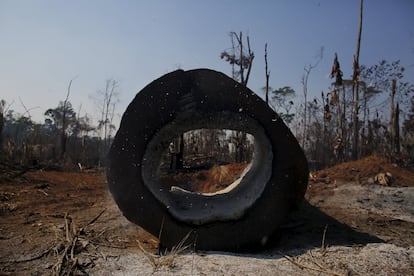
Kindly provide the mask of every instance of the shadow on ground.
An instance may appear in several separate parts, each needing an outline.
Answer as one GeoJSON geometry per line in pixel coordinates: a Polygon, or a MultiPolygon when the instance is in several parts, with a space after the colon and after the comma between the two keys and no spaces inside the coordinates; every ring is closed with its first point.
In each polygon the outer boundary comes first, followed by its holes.
{"type": "Polygon", "coordinates": [[[286,223],[276,235],[270,241],[268,249],[276,249],[282,251],[291,251],[303,249],[304,250],[329,246],[346,246],[365,245],[369,243],[381,243],[385,241],[368,233],[360,232],[345,224],[338,221],[306,201],[302,204],[301,208],[290,215],[286,223]]]}
{"type": "Polygon", "coordinates": [[[286,253],[292,256],[300,255],[309,250],[331,246],[363,246],[370,243],[384,243],[385,241],[371,234],[358,231],[330,216],[305,200],[300,209],[292,213],[280,230],[271,237],[265,247],[248,248],[237,252],[220,252],[220,254],[233,255],[257,258],[278,258],[286,253]]]}

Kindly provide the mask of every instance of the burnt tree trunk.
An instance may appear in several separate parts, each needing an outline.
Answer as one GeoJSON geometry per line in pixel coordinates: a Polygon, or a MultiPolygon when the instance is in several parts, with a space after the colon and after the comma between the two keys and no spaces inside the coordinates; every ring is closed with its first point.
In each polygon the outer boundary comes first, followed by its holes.
{"type": "Polygon", "coordinates": [[[3,142],[3,135],[4,121],[4,117],[2,112],[0,112],[0,151],[2,150],[3,142]]]}
{"type": "Polygon", "coordinates": [[[389,124],[390,137],[391,151],[394,152],[395,152],[395,105],[394,101],[396,92],[396,80],[394,79],[392,80],[391,95],[391,102],[390,109],[391,107],[390,114],[390,126],[389,124]]]}
{"type": "Polygon", "coordinates": [[[360,46],[362,30],[363,6],[363,0],[360,0],[359,28],[357,42],[356,53],[354,57],[353,70],[354,68],[353,77],[353,92],[354,96],[353,101],[354,101],[353,120],[353,129],[352,150],[352,159],[354,160],[358,159],[359,143],[359,85],[359,79],[360,75],[359,62],[360,46]]]}
{"type": "Polygon", "coordinates": [[[67,91],[67,94],[63,104],[62,123],[61,135],[60,140],[61,144],[60,159],[63,160],[65,156],[66,150],[67,137],[66,133],[67,125],[67,115],[68,101],[71,87],[73,80],[74,79],[70,80],[67,91]]]}
{"type": "Polygon", "coordinates": [[[269,101],[269,84],[270,72],[268,70],[267,50],[267,42],[265,45],[265,56],[264,54],[265,60],[265,74],[266,78],[265,95],[265,100],[268,105],[269,101]]]}
{"type": "Polygon", "coordinates": [[[175,169],[178,170],[179,170],[183,169],[184,165],[184,134],[181,134],[179,144],[179,150],[177,154],[176,155],[176,165],[175,169]]]}
{"type": "Polygon", "coordinates": [[[397,104],[394,117],[394,152],[397,156],[400,152],[400,140],[399,123],[399,114],[400,108],[399,110],[399,105],[397,102],[397,104]]]}

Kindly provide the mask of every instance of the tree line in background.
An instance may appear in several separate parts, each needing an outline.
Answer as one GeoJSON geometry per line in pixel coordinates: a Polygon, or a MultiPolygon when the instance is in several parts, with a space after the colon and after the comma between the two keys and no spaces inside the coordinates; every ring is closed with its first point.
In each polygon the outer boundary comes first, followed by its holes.
{"type": "MultiPolygon", "coordinates": [[[[353,71],[349,78],[345,78],[340,65],[339,56],[335,53],[330,76],[335,81],[320,96],[309,99],[308,82],[312,72],[319,64],[323,57],[324,48],[320,49],[314,63],[305,66],[301,81],[302,87],[302,101],[298,99],[296,92],[289,86],[274,89],[270,85],[270,72],[268,68],[268,52],[266,43],[264,51],[266,81],[263,90],[266,102],[279,114],[295,135],[307,156],[311,169],[317,169],[375,154],[385,156],[394,162],[399,162],[414,165],[414,85],[404,80],[405,71],[399,60],[391,61],[382,60],[377,64],[369,66],[359,65],[359,51],[362,28],[362,0],[360,4],[360,21],[357,42],[357,50],[353,60],[353,71]]],[[[111,143],[115,129],[113,122],[116,106],[119,101],[118,92],[119,82],[112,79],[106,81],[104,89],[98,91],[93,98],[99,117],[98,123],[93,125],[88,115],[80,116],[81,108],[76,112],[69,101],[73,78],[69,83],[65,98],[55,107],[44,111],[45,119],[43,123],[32,122],[29,109],[21,102],[26,112],[22,114],[16,114],[4,100],[0,100],[0,162],[18,163],[26,165],[38,162],[63,165],[67,168],[105,165],[105,159],[111,143]]],[[[253,152],[252,140],[245,132],[239,131],[202,130],[178,137],[172,142],[174,146],[173,155],[175,159],[174,167],[181,170],[190,157],[192,158],[199,153],[193,152],[196,148],[210,159],[218,158],[227,162],[244,162],[250,159],[253,152]]],[[[244,37],[242,32],[230,32],[231,47],[221,53],[220,57],[230,64],[233,78],[247,87],[255,55],[251,48],[249,36],[244,37]]]]}
{"type": "MultiPolygon", "coordinates": [[[[296,93],[290,86],[274,89],[267,84],[263,89],[268,103],[290,127],[303,148],[312,168],[317,169],[354,159],[353,152],[353,139],[356,130],[358,137],[357,158],[375,154],[383,155],[394,161],[414,162],[414,86],[404,80],[404,68],[399,61],[389,62],[384,60],[372,66],[360,66],[359,79],[358,128],[354,129],[354,80],[343,78],[338,55],[335,53],[331,74],[334,81],[327,93],[321,92],[320,96],[300,103],[295,103],[296,93]]],[[[72,79],[68,86],[65,99],[60,102],[57,107],[48,109],[44,113],[45,119],[43,123],[32,122],[29,109],[23,114],[16,114],[4,100],[0,100],[0,129],[1,161],[29,165],[39,162],[53,165],[58,164],[71,168],[80,166],[85,167],[105,165],[105,158],[115,130],[113,123],[118,96],[119,83],[115,80],[107,80],[104,89],[100,90],[93,98],[99,114],[98,125],[93,125],[88,115],[80,116],[80,107],[77,113],[69,101],[72,79]]],[[[223,152],[223,146],[217,147],[221,142],[216,140],[223,135],[215,129],[209,132],[204,130],[199,138],[186,141],[186,157],[190,155],[190,150],[198,148],[211,158],[226,151],[229,156],[220,156],[221,160],[240,162],[246,161],[243,155],[250,156],[253,150],[251,143],[244,132],[235,131],[225,140],[234,146],[223,152]],[[208,141],[215,140],[208,151],[208,141]]],[[[232,47],[220,56],[231,64],[234,79],[247,85],[254,57],[247,35],[248,48],[243,50],[242,34],[231,33],[232,47]]],[[[302,82],[304,99],[307,98],[307,80],[319,61],[305,67],[302,82]]],[[[179,139],[176,140],[176,148],[180,149],[179,139]]],[[[178,157],[185,152],[177,150],[178,157]]],[[[270,75],[266,68],[267,81],[270,75]]],[[[267,65],[267,45],[265,56],[267,65]]],[[[318,59],[322,58],[322,51],[318,59]]]]}
{"type": "MultiPolygon", "coordinates": [[[[304,73],[302,77],[303,101],[296,101],[296,92],[289,86],[274,89],[269,85],[270,73],[268,69],[268,58],[267,44],[265,44],[265,73],[266,83],[263,89],[265,96],[265,100],[280,116],[291,129],[305,152],[309,162],[311,169],[318,169],[347,161],[359,159],[374,154],[385,156],[391,161],[407,165],[413,165],[414,161],[414,85],[404,80],[404,69],[399,60],[390,62],[382,59],[378,64],[369,66],[359,65],[359,50],[362,22],[362,11],[360,15],[360,26],[357,44],[357,52],[354,57],[353,64],[353,72],[350,78],[345,78],[340,66],[338,55],[335,53],[330,77],[335,80],[328,89],[327,93],[322,91],[319,97],[308,99],[308,79],[323,57],[323,48],[320,49],[315,62],[304,67],[304,73]]],[[[221,54],[221,58],[228,62],[232,67],[232,77],[246,86],[254,58],[254,54],[250,47],[249,35],[243,42],[243,33],[230,32],[232,47],[221,54]]],[[[360,8],[362,10],[362,0],[360,8]]]]}
{"type": "MultiPolygon", "coordinates": [[[[118,96],[118,82],[114,80],[107,80],[104,89],[100,90],[93,98],[99,114],[98,125],[92,125],[89,115],[80,116],[80,109],[76,113],[69,99],[72,79],[68,86],[66,97],[55,107],[44,111],[45,119],[43,123],[37,123],[31,120],[30,109],[23,114],[16,114],[4,100],[0,100],[0,145],[2,145],[1,161],[28,165],[38,162],[65,165],[65,167],[88,167],[105,165],[105,158],[115,130],[113,123],[118,96]]],[[[352,151],[355,129],[353,124],[354,102],[354,80],[343,78],[338,55],[335,53],[331,74],[334,81],[327,93],[321,92],[320,96],[295,105],[296,92],[289,86],[274,89],[267,84],[263,89],[268,103],[290,127],[302,146],[312,168],[317,169],[354,159],[352,151]]],[[[386,156],[394,161],[414,162],[414,85],[404,81],[404,68],[399,61],[390,62],[383,60],[373,66],[360,66],[358,118],[358,145],[357,158],[375,154],[386,156]]],[[[198,142],[194,146],[194,137],[186,143],[187,158],[191,149],[198,148],[212,158],[219,153],[228,152],[228,156],[221,156],[221,160],[240,162],[247,161],[242,156],[252,155],[251,139],[247,139],[246,133],[235,131],[225,140],[234,147],[225,152],[223,147],[215,147],[213,143],[209,152],[207,142],[213,139],[218,146],[221,142],[215,141],[222,136],[218,130],[202,131],[201,138],[197,137],[198,142]]],[[[220,56],[231,64],[234,79],[247,85],[250,70],[253,64],[254,54],[248,42],[247,50],[243,50],[242,34],[231,33],[232,47],[220,56]]],[[[305,67],[302,82],[305,100],[307,97],[307,80],[313,68],[317,67],[319,60],[305,67]]],[[[178,138],[175,147],[180,150],[178,138]]],[[[265,57],[267,65],[267,45],[265,57]]],[[[178,149],[177,154],[185,154],[178,149]]],[[[266,68],[266,76],[270,75],[266,68]]],[[[322,51],[318,59],[322,58],[322,51]]]]}
{"type": "Polygon", "coordinates": [[[40,163],[44,166],[57,166],[67,169],[93,167],[105,165],[106,155],[113,137],[115,127],[113,123],[116,105],[119,101],[119,82],[112,79],[107,80],[104,88],[91,97],[95,104],[99,117],[97,125],[93,125],[88,115],[81,116],[81,106],[77,113],[70,101],[71,86],[74,79],[71,79],[68,85],[65,99],[59,102],[57,107],[47,109],[44,113],[45,119],[43,123],[34,122],[31,117],[30,110],[21,102],[25,110],[24,114],[16,114],[12,108],[12,104],[7,104],[4,100],[0,100],[0,145],[1,155],[0,162],[6,162],[10,164],[17,164],[27,166],[36,166],[40,163]]]}
{"type": "Polygon", "coordinates": [[[160,168],[163,173],[174,173],[178,171],[182,171],[208,169],[215,166],[233,163],[248,163],[252,160],[254,148],[254,137],[242,131],[226,129],[194,129],[186,132],[172,141],[169,146],[168,150],[164,153],[161,161],[160,168]]]}
{"type": "MultiPolygon", "coordinates": [[[[290,86],[274,89],[269,85],[270,75],[268,68],[268,52],[266,43],[264,51],[266,81],[263,90],[265,94],[265,100],[291,128],[302,147],[308,159],[311,169],[318,169],[346,161],[355,160],[370,155],[376,154],[388,157],[390,161],[414,165],[414,85],[403,80],[405,69],[401,64],[399,60],[390,62],[382,59],[378,64],[370,66],[360,66],[359,61],[362,32],[363,12],[363,0],[359,2],[359,20],[356,51],[353,60],[353,71],[350,78],[343,78],[343,73],[340,67],[338,55],[335,53],[333,64],[330,76],[334,81],[327,93],[321,92],[321,96],[308,99],[308,80],[312,72],[319,64],[323,57],[323,46],[318,54],[314,63],[305,66],[301,81],[303,93],[302,103],[295,105],[295,92],[290,86]]],[[[228,62],[232,67],[232,77],[246,86],[255,55],[250,46],[249,36],[243,42],[243,33],[230,32],[231,48],[221,54],[221,58],[228,62]]]]}

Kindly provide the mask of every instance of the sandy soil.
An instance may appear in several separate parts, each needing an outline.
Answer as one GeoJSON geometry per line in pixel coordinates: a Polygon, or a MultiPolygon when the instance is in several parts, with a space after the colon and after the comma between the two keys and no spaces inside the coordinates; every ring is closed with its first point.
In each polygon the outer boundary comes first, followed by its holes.
{"type": "Polygon", "coordinates": [[[0,275],[46,275],[50,274],[95,275],[414,275],[414,171],[397,167],[380,158],[373,157],[357,162],[347,163],[313,174],[303,206],[291,216],[278,234],[269,243],[269,247],[259,251],[242,253],[181,251],[159,256],[157,239],[124,218],[110,196],[103,172],[85,173],[73,173],[33,170],[21,175],[17,172],[0,173],[0,275]],[[390,187],[373,184],[371,180],[377,172],[391,172],[394,180],[390,187]]]}

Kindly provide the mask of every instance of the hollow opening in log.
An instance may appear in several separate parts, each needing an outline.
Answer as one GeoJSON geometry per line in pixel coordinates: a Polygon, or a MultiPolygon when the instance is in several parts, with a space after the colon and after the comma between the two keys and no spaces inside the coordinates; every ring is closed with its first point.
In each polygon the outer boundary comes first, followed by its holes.
{"type": "Polygon", "coordinates": [[[165,150],[162,156],[160,164],[160,180],[165,189],[175,192],[179,190],[190,193],[194,193],[209,196],[226,193],[232,190],[239,184],[250,168],[254,150],[254,136],[246,132],[226,129],[194,129],[183,133],[175,137],[169,144],[168,150],[165,150]]]}
{"type": "Polygon", "coordinates": [[[261,195],[271,176],[273,154],[272,147],[262,127],[255,119],[240,113],[224,112],[205,114],[200,113],[184,114],[176,118],[155,133],[149,142],[142,159],[141,171],[144,184],[159,202],[163,204],[171,215],[177,219],[198,225],[220,220],[234,220],[240,218],[253,204],[261,195]],[[171,143],[176,139],[188,133],[205,129],[223,131],[236,132],[243,136],[249,137],[253,144],[250,162],[244,171],[246,172],[243,176],[232,182],[235,185],[228,185],[226,189],[219,188],[214,190],[201,190],[201,192],[193,192],[190,188],[172,185],[162,179],[168,171],[169,165],[167,165],[167,170],[163,169],[166,165],[162,165],[164,159],[168,159],[168,154],[171,143]]]}

